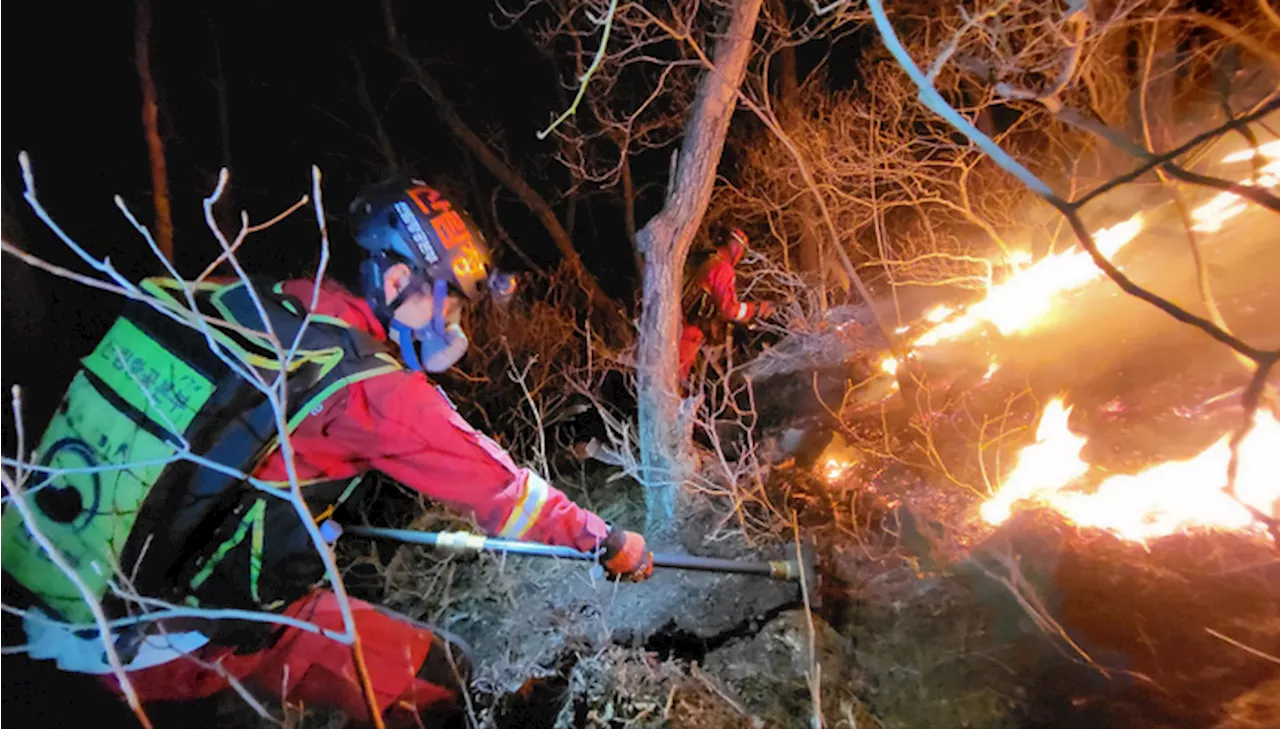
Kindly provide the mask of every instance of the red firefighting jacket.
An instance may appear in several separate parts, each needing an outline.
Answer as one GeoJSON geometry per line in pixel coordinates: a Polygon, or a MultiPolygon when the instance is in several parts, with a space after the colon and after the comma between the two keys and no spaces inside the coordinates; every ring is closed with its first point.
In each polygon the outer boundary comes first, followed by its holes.
{"type": "Polygon", "coordinates": [[[701,266],[694,280],[694,286],[709,296],[719,317],[725,320],[739,323],[748,321],[758,313],[759,307],[754,303],[740,301],[736,291],[736,271],[729,253],[722,246],[701,266]]]}
{"type": "MultiPolygon", "coordinates": [[[[371,470],[380,471],[409,488],[471,515],[488,534],[592,550],[608,534],[602,518],[579,506],[537,474],[517,466],[497,444],[468,425],[423,373],[406,370],[354,383],[327,399],[291,436],[300,482],[350,479],[371,470]]],[[[383,341],[387,333],[366,302],[334,284],[325,283],[313,313],[337,317],[383,341]]],[[[270,455],[253,475],[268,481],[287,481],[284,459],[278,451],[270,455]]],[[[310,304],[313,281],[296,280],[284,283],[284,292],[310,304]]]]}

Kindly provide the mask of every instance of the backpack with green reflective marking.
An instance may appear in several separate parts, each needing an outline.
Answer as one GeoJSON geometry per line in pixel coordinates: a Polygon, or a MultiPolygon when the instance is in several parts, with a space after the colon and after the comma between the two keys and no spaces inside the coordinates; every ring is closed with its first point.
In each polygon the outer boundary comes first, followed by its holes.
{"type": "MultiPolygon", "coordinates": [[[[210,339],[236,362],[247,363],[269,383],[280,373],[280,363],[249,287],[238,281],[232,284],[202,283],[193,291],[198,311],[212,323],[208,335],[178,323],[144,303],[130,302],[75,376],[33,455],[41,469],[28,478],[26,496],[39,525],[111,616],[124,615],[130,608],[112,586],[139,594],[178,603],[224,608],[277,609],[302,595],[324,575],[322,565],[291,502],[245,483],[236,473],[250,473],[276,448],[279,430],[268,398],[213,352],[210,339]]],[[[402,369],[383,343],[335,318],[305,315],[301,302],[284,295],[279,285],[254,289],[278,342],[298,345],[287,365],[285,431],[292,432],[323,400],[351,383],[402,369]]],[[[76,623],[93,619],[81,593],[33,540],[16,509],[7,508],[1,521],[3,569],[33,603],[57,617],[76,623]]],[[[322,518],[351,496],[356,483],[306,484],[303,493],[313,514],[322,518]]],[[[141,288],[178,311],[188,310],[181,284],[169,279],[147,279],[141,288]]]]}

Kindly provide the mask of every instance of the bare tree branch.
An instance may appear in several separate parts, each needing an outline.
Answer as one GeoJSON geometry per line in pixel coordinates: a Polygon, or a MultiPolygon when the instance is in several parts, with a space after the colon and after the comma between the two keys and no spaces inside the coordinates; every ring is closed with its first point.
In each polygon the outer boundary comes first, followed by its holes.
{"type": "Polygon", "coordinates": [[[629,322],[621,315],[619,307],[600,287],[594,276],[586,269],[573,245],[573,241],[549,204],[520,174],[497,156],[485,141],[478,136],[462,118],[439,84],[412,52],[396,26],[391,0],[382,0],[384,24],[393,52],[401,59],[419,87],[430,97],[442,119],[452,132],[481,163],[534,214],[552,239],[563,258],[569,265],[593,303],[612,323],[614,333],[624,338],[629,331],[629,322]]]}

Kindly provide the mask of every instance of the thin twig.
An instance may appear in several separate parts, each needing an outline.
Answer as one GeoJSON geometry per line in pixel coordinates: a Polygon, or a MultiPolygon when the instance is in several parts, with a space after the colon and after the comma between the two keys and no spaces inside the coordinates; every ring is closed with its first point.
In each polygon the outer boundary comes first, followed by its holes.
{"type": "Polygon", "coordinates": [[[612,29],[613,20],[618,6],[618,0],[610,0],[610,4],[605,17],[601,23],[604,27],[599,47],[591,63],[579,80],[579,88],[570,106],[563,112],[546,128],[536,133],[537,140],[545,140],[555,128],[575,113],[585,94],[591,78],[598,68],[605,55],[612,29]]]}
{"type": "Polygon", "coordinates": [[[809,668],[806,672],[806,678],[813,703],[813,713],[811,717],[811,726],[815,729],[820,729],[823,721],[821,705],[821,665],[817,659],[816,635],[809,592],[810,586],[807,579],[807,572],[801,545],[797,514],[793,509],[791,516],[794,543],[799,575],[799,581],[805,613],[808,639],[809,668]]]}
{"type": "Polygon", "coordinates": [[[1275,656],[1242,643],[1211,628],[1205,627],[1205,632],[1219,639],[1258,657],[1273,663],[1280,665],[1280,657],[1275,656]]]}

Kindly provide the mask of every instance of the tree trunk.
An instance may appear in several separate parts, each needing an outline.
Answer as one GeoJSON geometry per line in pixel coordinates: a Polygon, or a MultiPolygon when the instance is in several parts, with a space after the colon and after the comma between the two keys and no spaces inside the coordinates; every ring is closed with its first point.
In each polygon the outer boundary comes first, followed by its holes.
{"type": "MultiPolygon", "coordinates": [[[[641,275],[644,269],[644,260],[638,247],[635,213],[635,190],[628,156],[624,156],[621,162],[620,176],[622,185],[624,222],[628,243],[632,250],[637,276],[641,275]]],[[[624,149],[623,154],[627,154],[624,149]]]]}
{"type": "Polygon", "coordinates": [[[154,236],[159,249],[166,258],[172,262],[174,254],[174,237],[163,143],[158,129],[156,92],[149,61],[149,39],[151,23],[150,0],[136,0],[135,31],[135,43],[136,65],[142,93],[142,119],[150,160],[155,218],[154,236]]]}
{"type": "Polygon", "coordinates": [[[398,176],[401,172],[396,151],[383,123],[382,118],[374,104],[368,90],[367,81],[362,65],[353,52],[350,56],[355,72],[355,92],[361,106],[369,117],[374,133],[374,141],[386,165],[387,176],[398,176]]]}
{"type": "MultiPolygon", "coordinates": [[[[794,129],[796,123],[802,120],[804,114],[799,97],[799,76],[795,47],[792,43],[789,22],[784,0],[770,0],[770,13],[781,30],[781,47],[778,52],[778,69],[776,107],[779,120],[785,130],[794,129]]],[[[814,276],[816,280],[821,281],[821,250],[822,232],[815,221],[820,220],[821,214],[813,198],[807,194],[801,194],[795,199],[796,217],[800,222],[796,257],[801,272],[814,276]]],[[[825,294],[822,299],[825,304],[825,294]]]]}
{"type": "MultiPolygon", "coordinates": [[[[229,96],[224,65],[220,47],[220,39],[211,18],[205,17],[214,34],[213,45],[215,61],[214,85],[216,93],[220,140],[220,166],[228,170],[232,167],[231,144],[231,129],[229,113],[229,96]]],[[[213,208],[214,222],[229,240],[233,239],[239,230],[241,223],[235,197],[235,184],[229,184],[217,201],[213,208]]]]}
{"type": "Polygon", "coordinates": [[[744,77],[761,0],[738,0],[734,5],[725,34],[718,40],[713,57],[714,69],[706,71],[700,81],[663,209],[637,233],[637,243],[644,256],[643,299],[637,355],[639,425],[642,477],[646,489],[647,533],[661,542],[672,535],[683,500],[683,485],[689,475],[689,420],[681,417],[676,349],[680,338],[680,300],[683,266],[709,202],[740,85],[744,77]]]}
{"type": "Polygon", "coordinates": [[[485,167],[533,213],[553,240],[562,257],[568,264],[596,308],[608,318],[611,332],[622,340],[630,337],[630,322],[625,318],[619,305],[600,288],[594,276],[586,269],[574,247],[571,236],[561,223],[550,205],[518,172],[497,156],[484,140],[479,137],[461,117],[438,83],[417,60],[396,27],[390,0],[383,0],[382,4],[387,35],[393,51],[409,69],[418,85],[431,99],[440,117],[459,140],[485,167]]]}

